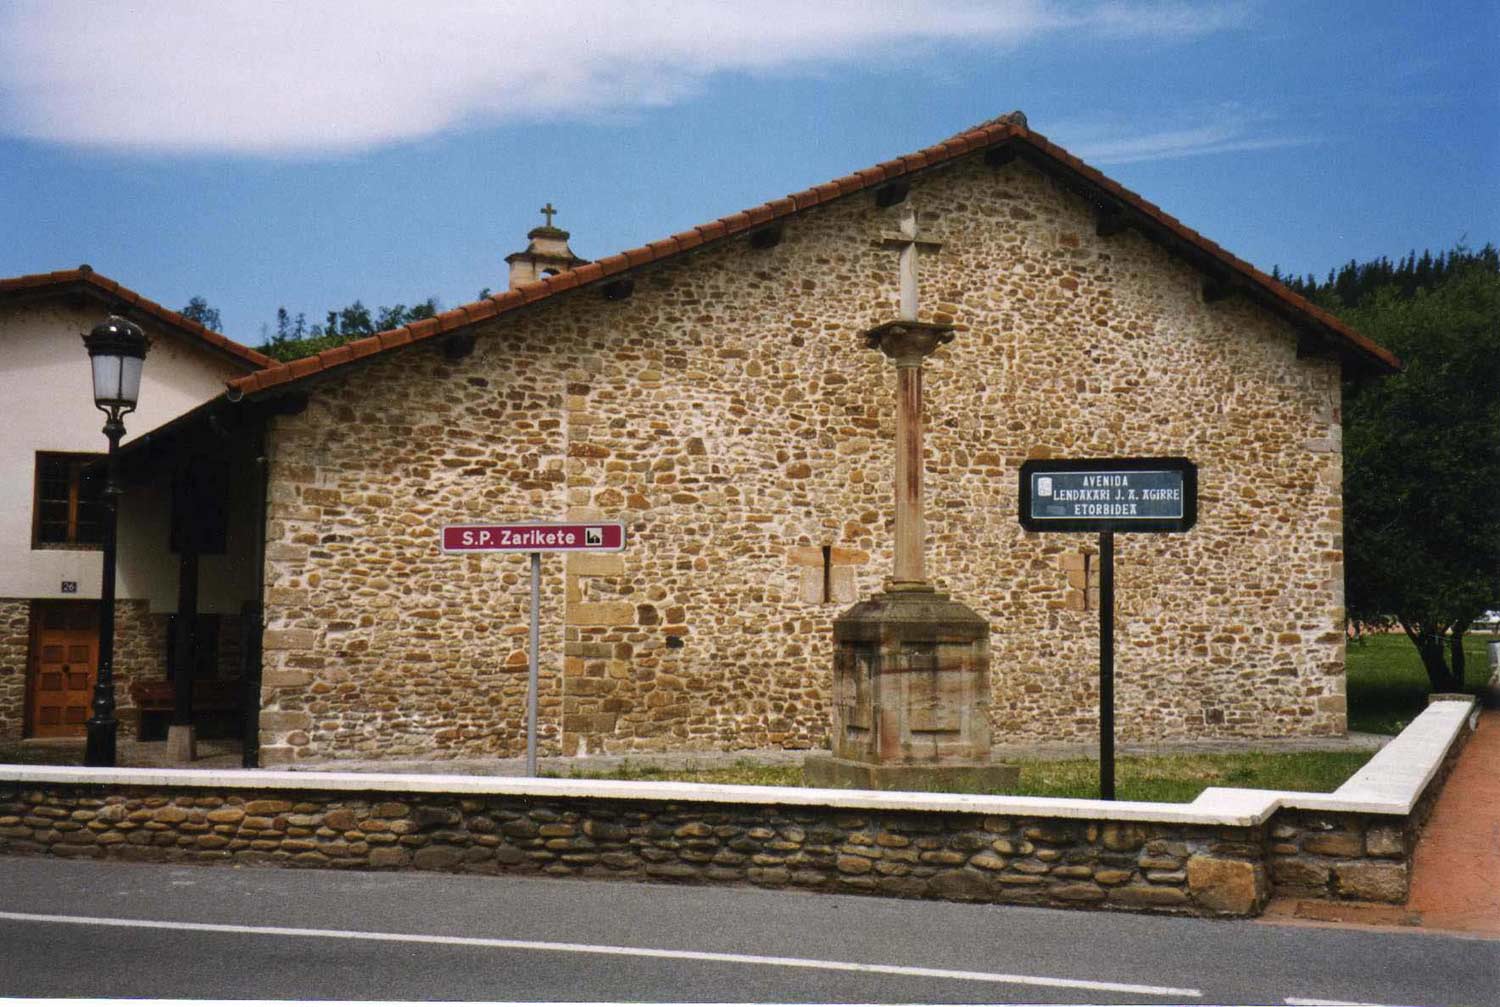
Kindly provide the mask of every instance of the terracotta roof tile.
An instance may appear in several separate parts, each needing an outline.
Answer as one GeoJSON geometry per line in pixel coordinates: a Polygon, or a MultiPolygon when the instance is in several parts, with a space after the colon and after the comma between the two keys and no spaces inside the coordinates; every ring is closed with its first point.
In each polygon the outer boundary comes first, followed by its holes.
{"type": "Polygon", "coordinates": [[[605,276],[612,275],[629,267],[629,261],[624,253],[619,253],[596,261],[605,276]]]}
{"type": "Polygon", "coordinates": [[[379,341],[371,339],[362,339],[345,344],[345,348],[349,350],[351,360],[360,358],[378,353],[380,350],[379,341]]]}
{"type": "MultiPolygon", "coordinates": [[[[684,251],[696,247],[704,243],[703,235],[696,229],[680,232],[672,236],[677,243],[678,251],[684,251]]],[[[575,276],[583,270],[574,270],[575,276]]]]}
{"type": "MultiPolygon", "coordinates": [[[[472,321],[501,314],[516,307],[726,238],[838,197],[861,191],[1004,141],[1021,145],[1021,150],[1044,167],[1049,163],[1069,172],[1092,191],[1100,192],[1170,236],[1178,245],[1217,263],[1249,285],[1254,292],[1329,331],[1364,359],[1381,367],[1397,370],[1401,363],[1395,356],[1167,214],[1007,115],[967,129],[933,146],[699,226],[689,231],[584,265],[540,283],[495,295],[475,306],[481,311],[449,311],[433,320],[413,324],[409,329],[372,336],[382,350],[429,338],[472,321]]],[[[268,389],[298,378],[321,365],[318,357],[292,366],[282,365],[229,382],[231,390],[248,393],[268,389]]],[[[353,360],[377,352],[351,343],[353,360]]]]}
{"type": "MultiPolygon", "coordinates": [[[[441,313],[436,316],[440,331],[446,332],[461,327],[467,323],[467,315],[459,307],[441,313]]],[[[524,295],[525,291],[513,291],[519,295],[524,295]]]]}
{"type": "Polygon", "coordinates": [[[748,227],[750,220],[749,215],[742,211],[719,218],[725,226],[726,235],[734,234],[744,230],[748,227]]]}
{"type": "Polygon", "coordinates": [[[323,369],[317,357],[308,357],[291,362],[285,366],[294,379],[304,377],[318,372],[323,369]]]}
{"type": "MultiPolygon", "coordinates": [[[[376,341],[382,350],[388,350],[410,342],[410,332],[404,328],[384,331],[366,338],[376,341]]],[[[440,321],[442,316],[438,316],[440,321]]]]}
{"type": "Polygon", "coordinates": [[[243,366],[258,369],[276,367],[275,360],[203,326],[88,268],[82,268],[0,279],[0,297],[45,294],[53,287],[75,287],[86,291],[91,289],[97,294],[131,305],[158,322],[215,350],[232,357],[243,366]]]}
{"type": "Polygon", "coordinates": [[[835,198],[857,190],[864,187],[866,183],[857,175],[851,174],[843,176],[828,183],[823,188],[830,190],[834,194],[829,198],[835,198]]]}
{"type": "Polygon", "coordinates": [[[326,350],[317,355],[320,365],[324,368],[333,367],[350,361],[355,357],[350,344],[343,345],[326,350]]]}
{"type": "Polygon", "coordinates": [[[805,208],[815,206],[827,201],[832,198],[843,193],[828,183],[823,183],[796,195],[796,199],[799,210],[805,208]]]}
{"type": "Polygon", "coordinates": [[[728,233],[728,229],[722,219],[706,222],[698,228],[706,243],[715,240],[724,236],[728,233]]]}
{"type": "Polygon", "coordinates": [[[657,258],[648,248],[639,247],[625,251],[622,256],[626,261],[627,268],[646,264],[653,261],[657,258]]]}
{"type": "Polygon", "coordinates": [[[916,171],[927,166],[930,160],[923,154],[917,153],[905,156],[900,159],[903,171],[903,173],[916,171]]]}
{"type": "MultiPolygon", "coordinates": [[[[602,268],[595,262],[590,262],[571,271],[578,279],[580,284],[600,278],[604,275],[602,268]]],[[[698,242],[701,243],[701,237],[698,242]]]]}
{"type": "MultiPolygon", "coordinates": [[[[573,288],[578,285],[576,276],[570,271],[546,277],[543,281],[547,286],[550,293],[556,293],[573,288]]],[[[498,314],[498,311],[493,311],[489,314],[498,314]]]]}

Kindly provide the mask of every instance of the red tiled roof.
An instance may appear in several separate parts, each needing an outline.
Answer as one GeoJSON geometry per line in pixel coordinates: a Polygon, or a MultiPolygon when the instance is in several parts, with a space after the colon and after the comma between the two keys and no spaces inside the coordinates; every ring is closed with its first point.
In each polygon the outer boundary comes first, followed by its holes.
{"type": "Polygon", "coordinates": [[[46,293],[54,290],[79,289],[119,305],[121,310],[135,309],[161,323],[250,368],[259,369],[273,367],[277,361],[230,339],[148,299],[87,267],[77,269],[0,279],[0,298],[46,293]]]}
{"type": "Polygon", "coordinates": [[[459,327],[481,322],[550,296],[611,277],[705,244],[748,232],[821,203],[875,187],[984,149],[1009,144],[1042,168],[1062,173],[1099,203],[1115,202],[1143,232],[1233,279],[1237,286],[1317,331],[1343,351],[1377,370],[1399,370],[1402,362],[1395,355],[1242,260],[1027,127],[1023,118],[1013,114],[985,122],[938,144],[642,246],[464,305],[430,320],[367,337],[299,361],[277,365],[227,382],[232,393],[253,395],[394,348],[430,339],[459,327]]]}

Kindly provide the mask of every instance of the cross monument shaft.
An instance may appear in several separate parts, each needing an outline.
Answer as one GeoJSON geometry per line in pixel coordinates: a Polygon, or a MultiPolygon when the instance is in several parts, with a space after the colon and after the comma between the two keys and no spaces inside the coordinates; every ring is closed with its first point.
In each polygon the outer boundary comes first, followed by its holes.
{"type": "Polygon", "coordinates": [[[876,327],[867,333],[868,346],[879,349],[895,363],[897,374],[896,457],[895,462],[895,535],[893,576],[887,590],[930,590],[925,574],[924,445],[922,362],[937,347],[953,340],[952,326],[939,323],[899,320],[876,327]]]}

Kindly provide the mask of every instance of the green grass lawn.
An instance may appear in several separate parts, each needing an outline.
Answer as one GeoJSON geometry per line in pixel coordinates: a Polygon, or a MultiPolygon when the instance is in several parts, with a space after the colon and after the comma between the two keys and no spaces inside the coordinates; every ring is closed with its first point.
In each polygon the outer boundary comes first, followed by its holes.
{"type": "MultiPolygon", "coordinates": [[[[1403,632],[1367,634],[1360,642],[1348,644],[1346,655],[1350,730],[1386,734],[1398,733],[1425,708],[1430,685],[1416,649],[1403,632]]],[[[1489,678],[1487,651],[1488,635],[1471,634],[1465,637],[1466,674],[1465,691],[1477,692],[1489,678]]]]}
{"type": "MultiPolygon", "coordinates": [[[[1325,792],[1335,789],[1369,759],[1366,752],[1304,752],[1284,754],[1180,755],[1165,757],[1125,757],[1117,759],[1116,794],[1118,799],[1178,802],[1190,802],[1206,787],[1221,786],[1325,792]]],[[[747,760],[722,768],[689,770],[656,768],[627,761],[615,770],[574,773],[577,778],[661,781],[665,780],[773,786],[802,786],[800,766],[761,766],[747,760]]],[[[1089,798],[1098,797],[1098,762],[1082,759],[1061,761],[1017,760],[1021,773],[1019,785],[1008,793],[1030,796],[1089,798]]]]}

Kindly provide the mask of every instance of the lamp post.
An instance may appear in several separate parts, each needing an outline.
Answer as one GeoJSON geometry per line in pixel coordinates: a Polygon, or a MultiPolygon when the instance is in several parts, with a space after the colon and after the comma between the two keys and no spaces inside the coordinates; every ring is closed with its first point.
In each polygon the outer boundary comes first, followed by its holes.
{"type": "Polygon", "coordinates": [[[92,703],[92,715],[88,721],[85,766],[115,766],[117,730],[113,676],[114,613],[117,512],[120,493],[117,448],[125,430],[121,417],[137,408],[142,367],[147,348],[147,339],[140,327],[122,317],[112,316],[82,337],[91,360],[95,406],[107,415],[103,431],[108,440],[107,470],[104,499],[103,556],[99,623],[98,670],[92,703]]]}

